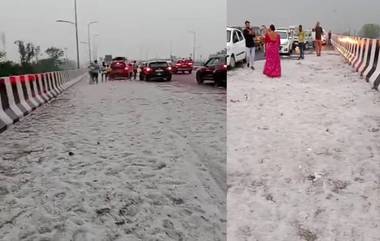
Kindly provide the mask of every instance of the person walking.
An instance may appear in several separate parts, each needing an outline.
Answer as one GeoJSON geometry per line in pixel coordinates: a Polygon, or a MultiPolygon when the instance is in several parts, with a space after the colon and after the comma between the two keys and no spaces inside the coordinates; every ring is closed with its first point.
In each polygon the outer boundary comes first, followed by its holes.
{"type": "Polygon", "coordinates": [[[322,36],[324,33],[323,34],[323,29],[320,25],[320,22],[317,22],[315,29],[316,43],[316,54],[317,56],[321,56],[322,46],[322,36]]]}
{"type": "Polygon", "coordinates": [[[101,78],[102,82],[105,82],[107,79],[107,71],[108,71],[106,63],[103,61],[102,63],[101,74],[101,78]]]}
{"type": "Polygon", "coordinates": [[[266,60],[264,69],[263,73],[269,77],[273,78],[280,77],[281,77],[281,62],[279,50],[281,43],[279,34],[275,32],[275,26],[272,24],[268,30],[265,26],[263,26],[266,30],[265,32],[264,39],[266,47],[266,60]]]}
{"type": "Polygon", "coordinates": [[[304,59],[305,42],[305,31],[304,33],[302,25],[299,25],[298,37],[298,41],[299,45],[298,45],[300,53],[300,55],[298,59],[301,60],[299,59],[304,59]]]}
{"type": "Polygon", "coordinates": [[[138,68],[137,61],[133,61],[133,77],[135,81],[137,77],[137,70],[138,68]]]}
{"type": "Polygon", "coordinates": [[[89,70],[91,78],[92,83],[94,83],[94,81],[97,85],[98,83],[99,74],[100,70],[100,67],[97,61],[96,59],[94,62],[90,64],[89,69],[91,70],[89,70]]]}
{"type": "Polygon", "coordinates": [[[245,23],[245,29],[243,30],[243,34],[245,38],[246,49],[246,53],[247,67],[251,67],[252,70],[254,70],[255,56],[255,52],[256,50],[255,45],[255,41],[256,35],[254,31],[251,27],[250,22],[247,20],[245,23]]]}

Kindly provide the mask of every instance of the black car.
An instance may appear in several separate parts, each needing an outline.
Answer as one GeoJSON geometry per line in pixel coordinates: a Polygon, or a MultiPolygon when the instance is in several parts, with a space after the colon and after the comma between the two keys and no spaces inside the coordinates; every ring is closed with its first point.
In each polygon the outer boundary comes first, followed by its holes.
{"type": "Polygon", "coordinates": [[[167,61],[149,61],[144,64],[140,73],[140,80],[150,81],[151,80],[162,80],[171,81],[172,77],[172,67],[170,66],[169,65],[167,61]]]}
{"type": "Polygon", "coordinates": [[[220,85],[226,86],[227,74],[227,72],[226,55],[216,55],[218,56],[213,56],[209,58],[205,65],[198,70],[196,74],[196,78],[199,85],[205,83],[203,82],[209,80],[214,82],[216,86],[222,86],[220,85]]]}

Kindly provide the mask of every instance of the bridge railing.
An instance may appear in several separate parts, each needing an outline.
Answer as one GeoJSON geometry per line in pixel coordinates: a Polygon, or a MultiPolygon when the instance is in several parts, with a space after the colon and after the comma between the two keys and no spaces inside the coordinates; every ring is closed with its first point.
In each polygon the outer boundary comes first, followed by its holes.
{"type": "Polygon", "coordinates": [[[64,71],[14,76],[4,77],[0,77],[0,133],[6,129],[10,125],[16,122],[40,106],[56,97],[62,92],[69,87],[82,79],[87,70],[79,69],[81,70],[64,71]]]}
{"type": "Polygon", "coordinates": [[[357,72],[368,82],[369,82],[372,88],[379,90],[380,82],[380,39],[375,39],[363,38],[354,36],[332,35],[332,42],[334,46],[342,55],[353,68],[357,72]]]}

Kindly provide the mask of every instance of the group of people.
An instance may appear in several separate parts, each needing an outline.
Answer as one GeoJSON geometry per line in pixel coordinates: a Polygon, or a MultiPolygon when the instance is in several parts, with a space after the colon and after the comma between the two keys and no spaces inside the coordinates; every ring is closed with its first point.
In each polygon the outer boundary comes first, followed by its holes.
{"type": "MultiPolygon", "coordinates": [[[[104,62],[103,62],[101,66],[99,65],[97,60],[93,60],[95,61],[91,63],[89,67],[89,71],[90,79],[91,83],[95,83],[98,84],[99,82],[99,73],[101,76],[101,82],[106,81],[109,79],[109,75],[112,69],[111,69],[110,65],[109,65],[104,62]]],[[[137,79],[137,75],[139,66],[138,67],[137,61],[133,61],[132,63],[133,67],[133,73],[130,77],[134,79],[135,80],[137,79]]]]}
{"type": "MultiPolygon", "coordinates": [[[[246,41],[246,46],[247,66],[253,70],[255,70],[254,63],[255,65],[256,41],[257,37],[261,38],[264,42],[265,47],[266,60],[263,73],[267,76],[272,78],[276,78],[281,77],[281,60],[279,51],[281,46],[281,42],[280,35],[276,31],[276,27],[272,24],[268,28],[264,25],[262,26],[263,30],[263,36],[256,36],[255,32],[251,26],[250,21],[247,20],[245,23],[245,29],[242,31],[246,41]]],[[[313,38],[315,46],[316,54],[317,56],[321,56],[322,48],[322,37],[324,33],[322,28],[318,21],[313,31],[313,38]]],[[[299,55],[298,59],[304,59],[305,44],[306,42],[306,36],[304,31],[302,25],[299,25],[298,32],[298,41],[299,55]]],[[[329,43],[331,38],[331,32],[329,32],[329,43]]]]}
{"type": "Polygon", "coordinates": [[[93,60],[95,61],[91,63],[89,67],[89,72],[91,83],[99,83],[99,73],[101,76],[101,80],[102,82],[107,80],[108,78],[108,76],[111,70],[110,66],[108,65],[104,62],[103,61],[102,66],[99,65],[97,60],[93,60]]]}

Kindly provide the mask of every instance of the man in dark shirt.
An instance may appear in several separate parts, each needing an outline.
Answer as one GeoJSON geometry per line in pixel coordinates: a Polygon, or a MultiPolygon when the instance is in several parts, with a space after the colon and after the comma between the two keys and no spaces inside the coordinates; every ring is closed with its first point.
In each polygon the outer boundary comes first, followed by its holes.
{"type": "Polygon", "coordinates": [[[246,47],[247,51],[246,49],[247,66],[254,70],[255,52],[255,38],[256,36],[254,30],[251,28],[250,23],[248,20],[245,23],[245,28],[243,32],[244,38],[245,36],[246,47]]]}
{"type": "Polygon", "coordinates": [[[316,39],[316,52],[317,56],[321,56],[322,46],[322,36],[324,33],[323,34],[323,29],[320,25],[320,22],[317,22],[315,29],[316,39]]]}

